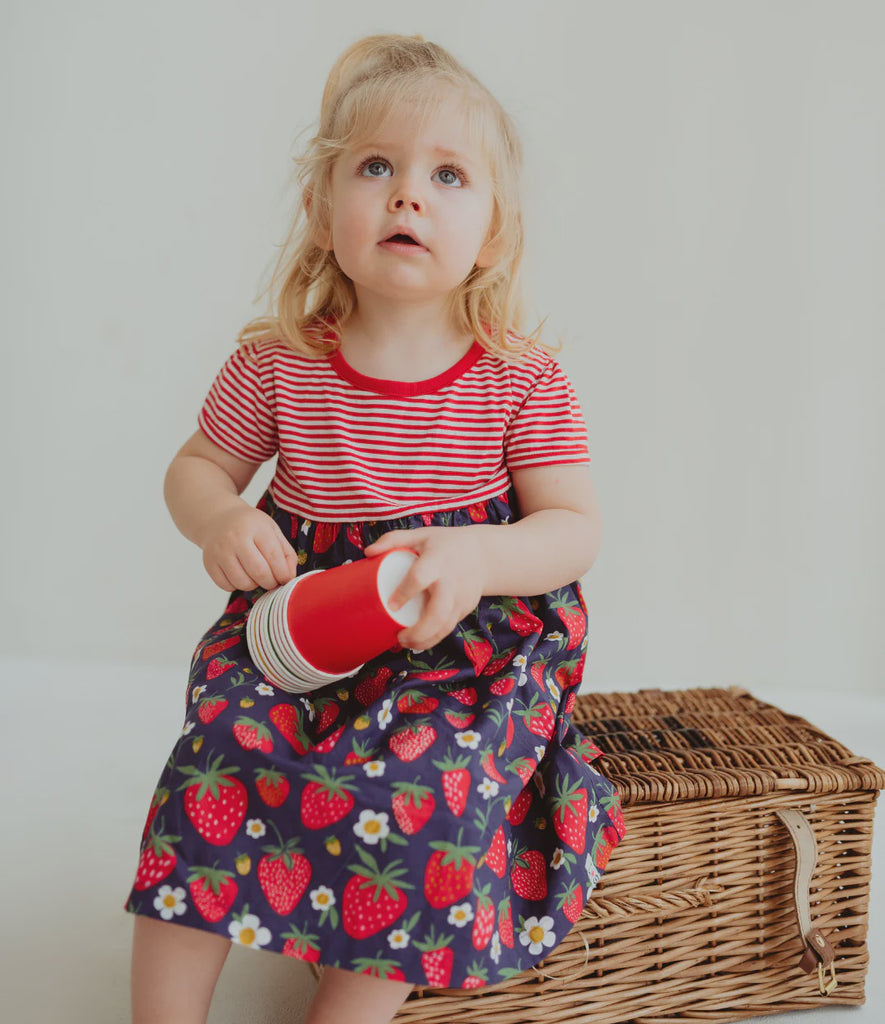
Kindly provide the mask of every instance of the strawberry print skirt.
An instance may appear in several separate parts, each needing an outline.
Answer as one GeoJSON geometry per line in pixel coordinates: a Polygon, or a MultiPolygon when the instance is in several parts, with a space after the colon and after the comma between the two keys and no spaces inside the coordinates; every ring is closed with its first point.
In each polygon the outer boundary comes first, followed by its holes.
{"type": "MultiPolygon", "coordinates": [[[[550,954],[570,930],[625,832],[618,792],[593,765],[604,753],[572,726],[570,718],[587,650],[587,616],[579,582],[538,597],[485,597],[444,641],[419,654],[396,647],[367,663],[355,676],[304,695],[283,692],[266,681],[249,657],[245,637],[246,613],[263,591],[233,592],[223,613],[200,640],[190,666],[184,723],[151,800],[127,911],[210,931],[250,947],[421,986],[463,988],[492,985],[530,968],[550,954]]],[[[347,524],[314,522],[277,507],[268,490],[257,506],[273,517],[298,554],[301,573],[363,558],[362,549],[391,529],[512,522],[516,499],[513,491],[462,509],[347,524]]]]}

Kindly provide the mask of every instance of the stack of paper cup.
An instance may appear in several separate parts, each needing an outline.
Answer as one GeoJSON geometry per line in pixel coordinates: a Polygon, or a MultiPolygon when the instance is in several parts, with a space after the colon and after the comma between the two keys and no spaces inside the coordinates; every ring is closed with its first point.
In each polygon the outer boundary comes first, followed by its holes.
{"type": "Polygon", "coordinates": [[[400,630],[417,622],[423,610],[426,595],[420,594],[395,611],[389,608],[389,598],[418,556],[412,549],[398,548],[372,558],[367,558],[328,570],[313,570],[261,596],[254,604],[247,619],[246,636],[251,659],[268,680],[286,692],[306,692],[354,675],[367,661],[395,645],[400,630]]]}

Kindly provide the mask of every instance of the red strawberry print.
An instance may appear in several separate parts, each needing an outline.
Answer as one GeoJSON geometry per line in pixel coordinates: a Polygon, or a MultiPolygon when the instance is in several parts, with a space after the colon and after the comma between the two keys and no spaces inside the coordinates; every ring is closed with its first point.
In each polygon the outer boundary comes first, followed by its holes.
{"type": "Polygon", "coordinates": [[[354,805],[354,799],[351,794],[359,788],[353,782],[355,776],[351,774],[338,775],[335,769],[330,770],[320,764],[313,772],[305,773],[303,777],[309,781],[302,791],[300,808],[301,820],[306,827],[312,829],[324,828],[339,821],[348,814],[354,805]]]}
{"type": "Polygon", "coordinates": [[[355,849],[362,863],[348,866],[353,875],[346,884],[342,896],[342,923],[345,932],[353,938],[361,939],[373,935],[394,923],[406,911],[408,900],[404,890],[414,887],[403,879],[409,873],[398,858],[381,869],[373,856],[359,846],[355,849]]]}
{"type": "Polygon", "coordinates": [[[506,784],[507,780],[497,769],[494,762],[494,756],[492,747],[487,747],[482,751],[481,763],[482,769],[489,778],[502,784],[506,784]]]}
{"type": "Polygon", "coordinates": [[[141,838],[143,842],[149,831],[161,806],[169,799],[170,794],[169,790],[163,787],[158,787],[153,794],[146,821],[141,838]]]}
{"type": "Polygon", "coordinates": [[[358,523],[348,524],[346,528],[345,534],[348,541],[350,543],[359,550],[363,551],[365,546],[365,542],[363,534],[362,523],[358,523]]]}
{"type": "Polygon", "coordinates": [[[530,703],[527,708],[520,710],[514,709],[514,713],[522,717],[529,731],[541,737],[548,742],[552,738],[555,728],[555,716],[553,711],[547,703],[541,699],[538,694],[534,694],[530,703]]]}
{"type": "Polygon", "coordinates": [[[389,747],[392,753],[403,762],[410,762],[418,759],[423,754],[435,743],[437,736],[436,730],[426,721],[422,719],[397,730],[392,734],[388,742],[389,747]]]}
{"type": "Polygon", "coordinates": [[[430,986],[437,987],[449,987],[454,961],[454,954],[450,946],[454,936],[448,935],[436,936],[432,926],[430,931],[423,940],[415,942],[415,947],[422,952],[421,963],[430,986]]]}
{"type": "Polygon", "coordinates": [[[469,712],[445,711],[444,715],[447,721],[457,730],[462,731],[468,728],[476,718],[475,714],[469,712]]]}
{"type": "Polygon", "coordinates": [[[352,750],[346,756],[344,762],[345,766],[356,764],[362,764],[372,760],[373,754],[371,746],[367,744],[362,744],[354,741],[352,745],[352,750]]]}
{"type": "Polygon", "coordinates": [[[605,871],[610,855],[621,839],[616,829],[611,826],[604,826],[597,835],[591,852],[597,867],[600,871],[605,871]]]}
{"type": "Polygon", "coordinates": [[[324,754],[330,752],[335,746],[347,727],[342,724],[336,731],[332,733],[323,740],[313,746],[312,752],[324,754]]]}
{"type": "Polygon", "coordinates": [[[300,711],[294,704],[282,703],[272,707],[269,712],[269,717],[281,733],[289,742],[298,754],[305,754],[310,747],[310,741],[304,731],[300,711]]]}
{"type": "Polygon", "coordinates": [[[508,766],[508,770],[517,773],[524,786],[528,783],[537,767],[537,763],[533,758],[527,757],[521,757],[508,766]]]}
{"type": "Polygon", "coordinates": [[[210,922],[218,922],[228,913],[238,892],[238,887],[232,872],[209,867],[193,867],[188,876],[189,889],[195,907],[203,918],[210,922]]]}
{"type": "Polygon", "coordinates": [[[435,682],[447,680],[457,675],[459,670],[451,659],[445,659],[435,666],[431,666],[428,662],[420,661],[413,658],[411,660],[413,677],[420,680],[435,682]]]}
{"type": "Polygon", "coordinates": [[[201,659],[206,660],[220,653],[230,647],[236,645],[239,641],[239,637],[229,637],[229,638],[221,640],[207,646],[202,652],[201,659]]]}
{"type": "Polygon", "coordinates": [[[318,732],[323,732],[336,721],[340,712],[340,703],[333,697],[318,697],[313,700],[314,709],[318,717],[316,728],[318,732]]]}
{"type": "Polygon", "coordinates": [[[340,532],[342,524],[338,523],[324,522],[317,522],[314,537],[313,547],[314,553],[321,554],[326,552],[332,547],[340,532]]]}
{"type": "Polygon", "coordinates": [[[482,502],[478,502],[467,507],[467,511],[471,519],[476,523],[488,522],[488,512],[484,503],[482,502]]]}
{"type": "Polygon", "coordinates": [[[564,590],[556,592],[553,598],[552,606],[565,626],[569,637],[566,649],[571,650],[577,648],[583,639],[586,631],[586,614],[580,603],[571,599],[568,588],[564,590]]]}
{"type": "Polygon", "coordinates": [[[467,707],[471,707],[477,703],[478,697],[477,690],[473,687],[460,687],[448,691],[448,695],[467,707]]]}
{"type": "Polygon", "coordinates": [[[557,905],[571,923],[578,921],[583,909],[583,893],[580,885],[577,881],[573,882],[562,887],[558,896],[557,905]]]}
{"type": "Polygon", "coordinates": [[[488,883],[477,892],[477,896],[472,933],[472,942],[475,949],[484,950],[490,941],[495,928],[496,916],[494,904],[489,895],[492,883],[488,883]]]}
{"type": "Polygon", "coordinates": [[[411,689],[404,692],[397,700],[397,707],[400,712],[405,713],[430,714],[439,705],[438,698],[425,694],[421,689],[411,689]]]}
{"type": "Polygon", "coordinates": [[[501,677],[493,681],[490,686],[490,692],[497,696],[506,696],[514,687],[516,683],[515,676],[510,675],[501,677]]]}
{"type": "Polygon", "coordinates": [[[236,666],[235,662],[223,656],[214,657],[209,663],[206,672],[207,679],[211,680],[215,679],[236,666]]]}
{"type": "Polygon", "coordinates": [[[514,949],[514,934],[510,898],[509,896],[503,899],[499,904],[498,913],[498,928],[499,936],[503,945],[511,949],[514,949]]]}
{"type": "Polygon", "coordinates": [[[464,651],[473,666],[475,675],[480,675],[492,657],[494,650],[488,637],[479,629],[464,629],[459,627],[457,634],[464,646],[464,651]]]}
{"type": "Polygon", "coordinates": [[[463,828],[461,828],[456,843],[439,841],[428,844],[434,851],[426,865],[424,879],[424,893],[426,901],[433,907],[438,909],[449,906],[471,892],[476,861],[475,854],[479,852],[479,847],[466,845],[462,845],[463,828]]]}
{"type": "Polygon", "coordinates": [[[313,933],[305,932],[294,925],[280,936],[286,940],[282,950],[283,955],[309,962],[318,962],[320,953],[319,944],[319,936],[313,933]]]}
{"type": "Polygon", "coordinates": [[[160,882],[172,872],[177,862],[177,857],[172,845],[181,840],[181,836],[168,834],[160,835],[152,833],[140,856],[135,879],[134,888],[139,891],[143,891],[160,882]]]}
{"type": "Polygon", "coordinates": [[[482,671],[481,675],[496,675],[513,660],[519,650],[519,646],[515,646],[506,650],[495,657],[493,657],[482,671]]]}
{"type": "Polygon", "coordinates": [[[272,909],[282,916],[289,914],[300,900],[311,878],[312,870],[310,862],[301,851],[299,839],[296,837],[283,844],[277,827],[272,823],[280,842],[262,847],[266,855],[258,862],[257,875],[261,889],[272,909]]]}
{"type": "Polygon", "coordinates": [[[264,753],[270,753],[273,749],[273,743],[270,731],[264,724],[246,716],[240,715],[233,727],[233,735],[241,747],[245,750],[257,749],[264,753]]]}
{"type": "Polygon", "coordinates": [[[473,961],[467,971],[467,975],[461,987],[466,990],[484,987],[488,982],[488,968],[481,965],[476,961],[473,961]]]}
{"type": "Polygon", "coordinates": [[[379,670],[359,683],[354,690],[354,695],[361,705],[369,707],[382,697],[386,691],[393,674],[390,668],[382,666],[379,670]]]}
{"type": "Polygon", "coordinates": [[[579,854],[584,853],[588,814],[588,793],[578,779],[571,783],[569,774],[557,776],[555,783],[556,793],[553,803],[554,810],[553,819],[554,828],[558,836],[573,850],[579,854]]]}
{"type": "Polygon", "coordinates": [[[516,826],[520,825],[525,818],[531,805],[533,798],[533,787],[527,785],[518,795],[513,802],[507,815],[507,819],[512,825],[516,826]]]}
{"type": "Polygon", "coordinates": [[[186,765],[177,770],[189,777],[178,789],[185,789],[184,800],[185,812],[200,835],[214,845],[228,845],[235,836],[245,817],[248,801],[246,788],[234,775],[240,770],[238,766],[223,767],[224,755],[220,755],[205,771],[186,765]]]}
{"type": "Polygon", "coordinates": [[[275,808],[281,806],[288,797],[290,790],[290,783],[284,774],[278,770],[266,768],[256,768],[255,773],[255,783],[257,791],[261,799],[267,806],[275,808]]]}
{"type": "Polygon", "coordinates": [[[246,612],[249,606],[247,600],[243,595],[239,595],[230,602],[225,609],[225,615],[237,615],[246,612]]]}
{"type": "Polygon", "coordinates": [[[546,860],[539,850],[531,850],[518,846],[515,850],[514,865],[511,871],[511,882],[514,892],[525,899],[532,900],[543,900],[547,894],[546,860]]]}
{"type": "Polygon", "coordinates": [[[507,867],[506,859],[507,855],[503,825],[500,825],[494,834],[490,845],[485,855],[484,863],[498,878],[503,878],[507,867]]]}
{"type": "Polygon", "coordinates": [[[405,976],[396,961],[379,956],[374,957],[363,957],[355,958],[352,962],[352,969],[355,973],[368,975],[391,981],[405,981],[405,976]]]}
{"type": "Polygon", "coordinates": [[[507,621],[509,628],[515,633],[524,637],[543,631],[543,622],[526,605],[519,597],[504,597],[492,603],[491,607],[501,614],[502,621],[507,621]]]}
{"type": "Polygon", "coordinates": [[[223,712],[228,707],[228,700],[221,697],[209,697],[202,700],[198,707],[198,716],[201,722],[205,724],[209,724],[223,712]]]}
{"type": "Polygon", "coordinates": [[[432,816],[436,806],[436,802],[430,787],[408,782],[395,782],[393,786],[392,808],[395,818],[404,834],[413,835],[420,831],[432,816]]]}
{"type": "Polygon", "coordinates": [[[444,758],[438,761],[434,761],[433,765],[440,770],[444,796],[448,807],[454,815],[460,817],[464,812],[471,785],[471,774],[466,767],[470,761],[469,755],[464,755],[454,758],[449,750],[444,758]]]}

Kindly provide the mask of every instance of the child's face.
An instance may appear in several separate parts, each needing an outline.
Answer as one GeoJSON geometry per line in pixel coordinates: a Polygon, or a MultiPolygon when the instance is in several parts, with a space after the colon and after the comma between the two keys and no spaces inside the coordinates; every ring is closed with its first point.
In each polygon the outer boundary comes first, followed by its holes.
{"type": "Polygon", "coordinates": [[[358,301],[361,291],[399,302],[428,301],[446,296],[465,279],[475,265],[490,265],[494,255],[486,244],[493,214],[492,175],[480,144],[472,140],[457,102],[452,97],[420,129],[409,106],[395,112],[378,132],[353,148],[344,150],[334,164],[331,187],[331,232],[325,246],[333,250],[339,266],[355,284],[358,301]],[[395,233],[408,234],[419,244],[386,241],[395,233]]]}

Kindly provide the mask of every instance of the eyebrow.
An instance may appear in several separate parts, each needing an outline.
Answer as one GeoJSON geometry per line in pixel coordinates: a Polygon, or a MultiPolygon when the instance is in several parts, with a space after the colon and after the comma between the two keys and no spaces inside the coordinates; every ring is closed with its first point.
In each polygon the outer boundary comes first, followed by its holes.
{"type": "MultiPolygon", "coordinates": [[[[432,151],[439,157],[450,160],[456,160],[462,163],[472,164],[476,161],[456,151],[438,145],[432,147],[432,151]]],[[[383,141],[370,139],[359,145],[358,149],[362,150],[369,149],[377,149],[381,150],[390,149],[396,149],[395,144],[383,141]]]]}

